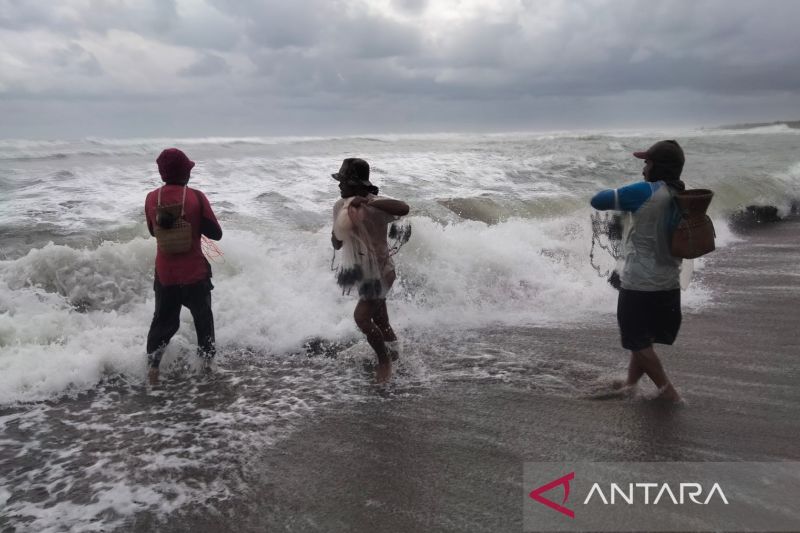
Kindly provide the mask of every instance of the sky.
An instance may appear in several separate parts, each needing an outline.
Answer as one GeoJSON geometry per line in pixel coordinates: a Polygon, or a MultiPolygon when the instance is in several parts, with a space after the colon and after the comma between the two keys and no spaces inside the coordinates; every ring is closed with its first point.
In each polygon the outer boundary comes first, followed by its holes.
{"type": "Polygon", "coordinates": [[[324,135],[372,133],[536,131],[690,126],[800,119],[800,0],[106,0],[0,0],[0,138],[52,138],[168,136],[324,135]]]}

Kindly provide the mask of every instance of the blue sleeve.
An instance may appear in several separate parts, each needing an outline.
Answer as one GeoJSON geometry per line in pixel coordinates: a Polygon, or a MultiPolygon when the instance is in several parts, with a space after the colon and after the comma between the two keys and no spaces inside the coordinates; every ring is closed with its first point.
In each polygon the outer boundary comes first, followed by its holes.
{"type": "Polygon", "coordinates": [[[590,201],[592,208],[599,210],[609,210],[615,208],[615,191],[611,189],[607,189],[599,192],[590,201]]]}
{"type": "Polygon", "coordinates": [[[615,190],[611,189],[602,191],[598,193],[592,198],[591,203],[592,207],[599,210],[615,210],[635,212],[653,195],[653,189],[650,183],[641,181],[615,190]]]}

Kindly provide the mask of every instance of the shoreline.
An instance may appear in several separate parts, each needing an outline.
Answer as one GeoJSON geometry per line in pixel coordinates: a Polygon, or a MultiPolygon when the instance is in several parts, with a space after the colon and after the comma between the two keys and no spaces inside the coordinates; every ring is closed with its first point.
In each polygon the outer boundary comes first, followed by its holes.
{"type": "MultiPolygon", "coordinates": [[[[689,404],[674,407],[642,399],[599,401],[573,394],[552,394],[536,386],[496,381],[450,381],[411,397],[398,396],[343,406],[316,416],[286,439],[252,458],[247,498],[233,503],[226,513],[239,530],[332,531],[499,531],[522,530],[522,471],[525,461],[800,461],[798,408],[800,393],[796,385],[800,339],[796,322],[796,306],[800,299],[800,277],[796,274],[800,248],[796,243],[800,220],[796,218],[750,231],[740,241],[714,253],[696,280],[714,289],[716,303],[700,312],[687,314],[676,345],[657,349],[673,380],[689,404]]],[[[609,368],[623,369],[626,358],[619,347],[615,322],[568,332],[547,328],[517,328],[496,333],[521,349],[549,345],[561,362],[578,361],[592,365],[605,361],[609,368]]],[[[187,522],[166,527],[165,531],[212,531],[230,522],[201,514],[186,516],[187,522]]]]}
{"type": "Polygon", "coordinates": [[[65,528],[87,526],[87,508],[103,509],[106,530],[183,532],[250,531],[501,531],[521,529],[522,464],[533,461],[800,461],[795,435],[800,434],[798,377],[800,345],[796,308],[799,301],[800,217],[758,226],[740,235],[741,239],[711,254],[695,280],[712,291],[713,301],[699,311],[686,311],[676,346],[656,348],[672,379],[689,404],[674,407],[645,399],[655,389],[649,382],[637,398],[600,401],[589,398],[590,389],[599,381],[624,373],[627,355],[620,347],[613,309],[578,327],[494,327],[437,336],[406,331],[408,365],[397,367],[406,376],[390,389],[372,388],[359,356],[351,361],[346,349],[336,360],[324,356],[234,360],[214,379],[179,376],[154,393],[133,382],[107,383],[77,397],[2,408],[0,414],[6,445],[0,457],[0,466],[9,467],[4,501],[22,528],[56,520],[65,528]],[[426,381],[426,368],[434,368],[435,379],[426,381]]]}

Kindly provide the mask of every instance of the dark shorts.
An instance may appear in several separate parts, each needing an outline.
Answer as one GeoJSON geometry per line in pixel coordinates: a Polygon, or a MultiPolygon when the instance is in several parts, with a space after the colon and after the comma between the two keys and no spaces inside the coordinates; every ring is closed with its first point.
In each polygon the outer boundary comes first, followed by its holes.
{"type": "Polygon", "coordinates": [[[661,291],[642,291],[619,289],[617,317],[621,335],[621,343],[624,348],[632,351],[636,351],[650,347],[654,343],[672,345],[679,331],[682,319],[680,302],[681,296],[680,289],[661,291]]]}

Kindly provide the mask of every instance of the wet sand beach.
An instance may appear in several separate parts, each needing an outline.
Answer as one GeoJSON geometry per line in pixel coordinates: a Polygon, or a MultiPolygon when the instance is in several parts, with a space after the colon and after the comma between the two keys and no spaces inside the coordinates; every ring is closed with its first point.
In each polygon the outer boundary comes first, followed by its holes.
{"type": "Polygon", "coordinates": [[[687,405],[671,406],[648,400],[656,391],[648,382],[637,397],[602,401],[590,398],[599,386],[624,373],[628,357],[619,345],[613,309],[592,321],[569,327],[492,327],[462,332],[403,331],[406,347],[395,384],[384,390],[370,384],[371,373],[351,351],[369,355],[363,343],[340,347],[337,357],[299,355],[282,359],[247,353],[229,354],[216,377],[202,379],[181,368],[154,391],[128,379],[112,378],[91,391],[60,400],[4,407],[0,412],[3,439],[0,463],[9,483],[0,488],[0,531],[80,531],[91,530],[201,532],[234,531],[520,531],[523,463],[532,461],[800,461],[797,377],[800,349],[798,329],[800,222],[796,219],[749,229],[738,241],[716,251],[694,275],[713,300],[698,311],[686,311],[677,345],[657,350],[687,405]],[[427,365],[429,373],[414,374],[427,365]]]}
{"type": "Polygon", "coordinates": [[[459,347],[462,351],[479,350],[493,344],[529,351],[548,350],[554,359],[544,370],[575,385],[560,393],[535,385],[536,364],[532,364],[530,381],[521,373],[509,380],[451,381],[418,395],[398,396],[344,406],[320,416],[252,463],[246,500],[233,505],[229,516],[216,519],[197,509],[182,524],[172,523],[166,530],[212,531],[233,526],[240,531],[521,531],[522,463],[531,461],[800,461],[800,432],[798,375],[800,348],[797,306],[800,301],[799,248],[800,222],[796,219],[748,231],[740,241],[714,253],[696,276],[715,293],[715,304],[699,313],[686,314],[678,344],[658,350],[688,404],[675,407],[641,398],[597,401],[576,393],[598,363],[623,371],[625,355],[618,347],[613,315],[603,324],[571,331],[536,327],[484,332],[459,347]]]}

